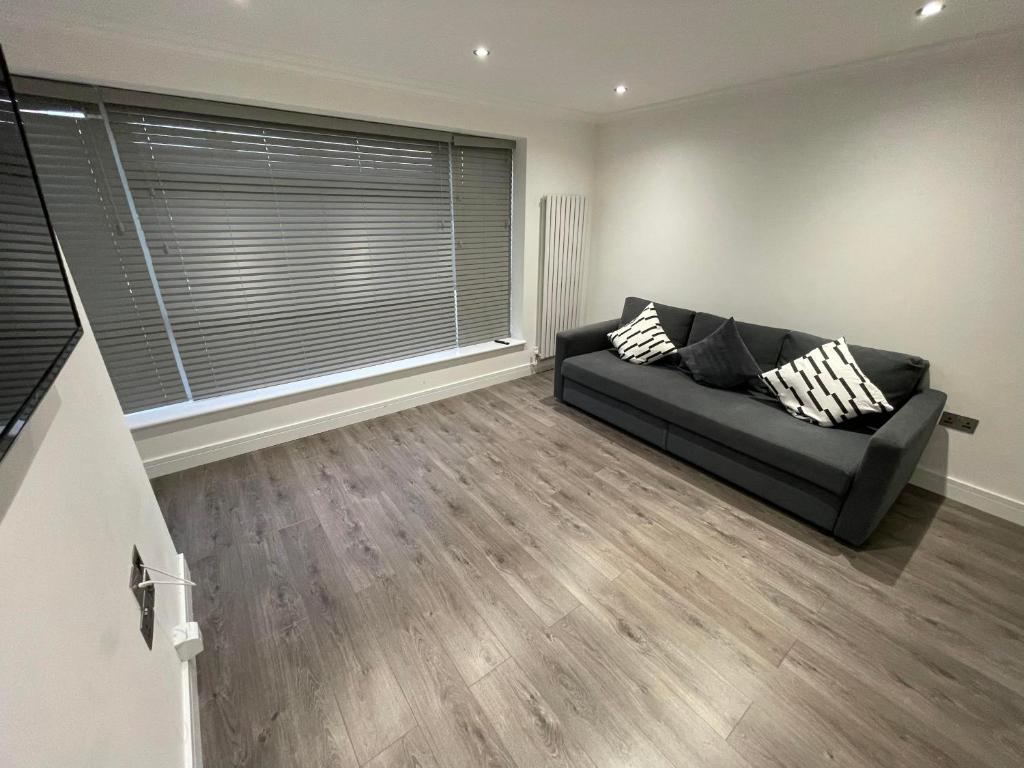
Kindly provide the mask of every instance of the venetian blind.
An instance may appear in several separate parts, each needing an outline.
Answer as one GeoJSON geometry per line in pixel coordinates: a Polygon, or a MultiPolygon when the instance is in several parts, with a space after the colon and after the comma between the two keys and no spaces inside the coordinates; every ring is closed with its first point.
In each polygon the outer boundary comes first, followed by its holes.
{"type": "Polygon", "coordinates": [[[18,100],[52,222],[123,410],[131,412],[182,401],[185,394],[132,221],[97,105],[24,96],[18,100]]]}
{"type": "Polygon", "coordinates": [[[453,283],[451,265],[448,148],[441,142],[321,130],[111,105],[110,120],[192,390],[196,398],[256,388],[456,346],[453,283]]]}
{"type": "Polygon", "coordinates": [[[459,343],[465,345],[508,337],[510,321],[510,250],[512,149],[457,145],[452,146],[452,187],[455,224],[455,265],[458,294],[459,343]]]}
{"type": "Polygon", "coordinates": [[[18,81],[21,93],[34,93],[29,130],[56,228],[125,412],[266,387],[509,336],[510,221],[513,143],[428,130],[25,78],[18,81]]]}

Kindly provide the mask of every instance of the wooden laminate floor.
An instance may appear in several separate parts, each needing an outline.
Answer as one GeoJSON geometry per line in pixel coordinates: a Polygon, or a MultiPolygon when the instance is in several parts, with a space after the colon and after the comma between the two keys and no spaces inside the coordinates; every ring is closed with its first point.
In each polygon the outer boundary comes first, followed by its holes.
{"type": "Polygon", "coordinates": [[[1024,765],[1024,529],[919,490],[906,491],[868,546],[856,552],[760,501],[554,400],[549,375],[531,377],[159,479],[155,484],[176,543],[189,559],[197,586],[194,599],[207,647],[197,660],[205,766],[539,767],[800,766],[1014,766],[1024,765]]]}

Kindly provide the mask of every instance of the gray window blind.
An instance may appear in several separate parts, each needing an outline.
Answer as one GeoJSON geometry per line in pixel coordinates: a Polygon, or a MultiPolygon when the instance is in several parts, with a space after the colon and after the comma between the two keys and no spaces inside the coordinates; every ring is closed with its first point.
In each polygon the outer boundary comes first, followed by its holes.
{"type": "Polygon", "coordinates": [[[457,280],[459,343],[465,345],[508,337],[510,324],[510,256],[512,149],[458,145],[452,146],[452,189],[455,224],[455,267],[457,280]]]}
{"type": "Polygon", "coordinates": [[[23,96],[18,100],[52,221],[123,410],[131,412],[182,401],[185,394],[135,232],[97,105],[23,96]]]}
{"type": "Polygon", "coordinates": [[[68,341],[76,327],[62,275],[54,260],[53,247],[7,91],[0,80],[0,222],[0,306],[0,454],[5,446],[3,440],[13,433],[3,431],[10,421],[17,416],[53,361],[68,341]]]}
{"type": "Polygon", "coordinates": [[[57,231],[125,412],[254,389],[509,336],[510,226],[513,142],[228,104],[23,78],[17,84],[36,109],[28,127],[57,231]]]}
{"type": "Polygon", "coordinates": [[[300,128],[110,105],[110,120],[194,397],[199,398],[295,380],[454,347],[456,343],[451,248],[448,147],[441,142],[300,128]]]}

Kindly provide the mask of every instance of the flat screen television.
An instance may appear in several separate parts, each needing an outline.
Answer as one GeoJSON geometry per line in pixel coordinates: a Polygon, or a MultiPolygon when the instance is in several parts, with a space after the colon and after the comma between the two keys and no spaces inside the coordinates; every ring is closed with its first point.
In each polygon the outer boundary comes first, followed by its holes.
{"type": "Polygon", "coordinates": [[[3,79],[0,85],[0,460],[4,456],[53,382],[81,335],[82,329],[32,159],[6,62],[0,47],[0,65],[3,79]]]}

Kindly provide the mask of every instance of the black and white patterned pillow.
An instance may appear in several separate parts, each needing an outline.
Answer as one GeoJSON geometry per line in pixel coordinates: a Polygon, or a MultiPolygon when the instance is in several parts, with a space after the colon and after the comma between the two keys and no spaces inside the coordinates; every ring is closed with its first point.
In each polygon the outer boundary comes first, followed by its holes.
{"type": "Polygon", "coordinates": [[[663,329],[653,303],[651,301],[633,320],[617,330],[607,335],[623,360],[638,364],[646,364],[654,362],[675,352],[676,348],[663,329]]]}
{"type": "Polygon", "coordinates": [[[792,416],[823,426],[830,427],[868,413],[891,412],[893,408],[879,389],[863,372],[851,353],[843,337],[818,347],[785,365],[762,374],[762,378],[792,416]]]}

